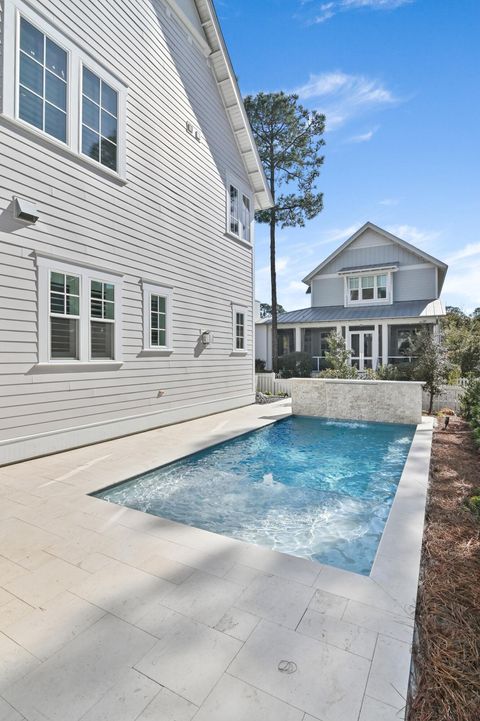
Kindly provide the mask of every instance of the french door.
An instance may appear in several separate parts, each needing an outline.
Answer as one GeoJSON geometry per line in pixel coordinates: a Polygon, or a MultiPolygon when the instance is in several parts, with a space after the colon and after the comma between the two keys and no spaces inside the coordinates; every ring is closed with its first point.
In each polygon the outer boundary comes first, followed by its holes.
{"type": "Polygon", "coordinates": [[[355,331],[349,333],[350,341],[351,359],[351,365],[356,367],[360,371],[373,368],[374,354],[374,331],[355,331]]]}

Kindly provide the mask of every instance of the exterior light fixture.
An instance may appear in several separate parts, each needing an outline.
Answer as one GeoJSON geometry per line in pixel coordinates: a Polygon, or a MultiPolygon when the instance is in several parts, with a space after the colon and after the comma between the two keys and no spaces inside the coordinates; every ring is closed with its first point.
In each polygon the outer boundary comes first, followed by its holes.
{"type": "Polygon", "coordinates": [[[201,334],[201,341],[204,346],[208,346],[209,345],[213,342],[213,335],[210,331],[206,330],[208,331],[203,331],[201,334]]]}

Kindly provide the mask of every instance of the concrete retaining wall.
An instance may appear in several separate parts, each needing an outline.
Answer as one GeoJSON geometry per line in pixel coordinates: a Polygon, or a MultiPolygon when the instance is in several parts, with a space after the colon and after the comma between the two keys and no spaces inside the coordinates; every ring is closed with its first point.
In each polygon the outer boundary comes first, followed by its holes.
{"type": "Polygon", "coordinates": [[[422,416],[422,383],[416,382],[325,379],[291,379],[292,395],[292,410],[294,414],[342,419],[412,424],[420,424],[422,416]]]}

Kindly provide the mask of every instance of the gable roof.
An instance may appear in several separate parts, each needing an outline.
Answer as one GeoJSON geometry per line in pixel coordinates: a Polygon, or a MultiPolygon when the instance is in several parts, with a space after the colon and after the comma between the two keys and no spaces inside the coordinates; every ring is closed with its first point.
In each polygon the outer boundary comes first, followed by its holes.
{"type": "Polygon", "coordinates": [[[367,230],[373,230],[387,239],[414,253],[426,261],[435,265],[445,274],[448,268],[446,264],[413,245],[402,239],[368,221],[325,259],[325,260],[303,279],[303,282],[310,286],[312,278],[316,275],[328,264],[367,230]]]}
{"type": "MultiPolygon", "coordinates": [[[[250,125],[243,103],[240,91],[212,0],[193,0],[200,19],[208,48],[212,67],[225,108],[248,176],[255,195],[255,206],[257,210],[268,209],[273,205],[273,201],[250,125]]],[[[181,13],[181,9],[177,7],[177,12],[181,13]]],[[[175,0],[167,0],[171,3],[175,0]]]]}

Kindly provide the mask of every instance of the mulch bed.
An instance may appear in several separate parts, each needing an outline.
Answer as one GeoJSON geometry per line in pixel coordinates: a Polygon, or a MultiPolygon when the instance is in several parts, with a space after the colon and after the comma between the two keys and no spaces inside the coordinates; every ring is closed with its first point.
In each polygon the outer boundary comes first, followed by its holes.
{"type": "Polygon", "coordinates": [[[414,669],[408,721],[480,721],[480,519],[466,507],[465,502],[480,485],[480,453],[474,446],[468,425],[460,419],[452,418],[448,431],[438,429],[434,434],[430,480],[422,554],[422,567],[416,613],[416,641],[414,645],[414,669]]]}

